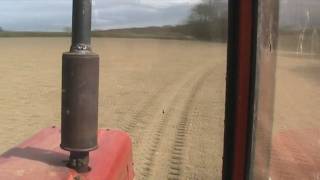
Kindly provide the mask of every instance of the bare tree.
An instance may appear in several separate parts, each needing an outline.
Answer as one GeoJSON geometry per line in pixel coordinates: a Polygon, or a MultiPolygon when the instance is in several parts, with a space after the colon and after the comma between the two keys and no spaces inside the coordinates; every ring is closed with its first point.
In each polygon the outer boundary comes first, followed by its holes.
{"type": "Polygon", "coordinates": [[[214,5],[214,0],[206,0],[201,3],[195,6],[192,10],[192,12],[189,18],[189,21],[194,21],[209,22],[216,18],[216,9],[214,5]]]}
{"type": "Polygon", "coordinates": [[[224,1],[210,0],[203,0],[200,4],[196,5],[192,10],[191,14],[188,19],[187,24],[189,26],[191,35],[199,39],[208,40],[217,40],[222,41],[226,40],[227,34],[227,5],[224,1]]]}

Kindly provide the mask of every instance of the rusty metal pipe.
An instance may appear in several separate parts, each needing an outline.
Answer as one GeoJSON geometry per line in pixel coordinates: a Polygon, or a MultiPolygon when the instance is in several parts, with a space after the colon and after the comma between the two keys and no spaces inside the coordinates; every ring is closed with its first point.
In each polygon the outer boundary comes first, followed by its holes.
{"type": "Polygon", "coordinates": [[[73,7],[72,28],[72,40],[71,51],[77,51],[86,50],[90,51],[91,49],[90,45],[91,43],[91,26],[92,6],[92,0],[73,0],[73,7]]]}
{"type": "Polygon", "coordinates": [[[73,0],[73,22],[72,43],[70,51],[63,54],[62,61],[62,95],[61,118],[61,148],[70,152],[69,162],[68,162],[67,166],[80,172],[85,172],[90,170],[89,165],[89,152],[95,150],[97,146],[98,114],[98,100],[99,78],[99,56],[91,51],[90,44],[91,18],[91,0],[73,0]]]}

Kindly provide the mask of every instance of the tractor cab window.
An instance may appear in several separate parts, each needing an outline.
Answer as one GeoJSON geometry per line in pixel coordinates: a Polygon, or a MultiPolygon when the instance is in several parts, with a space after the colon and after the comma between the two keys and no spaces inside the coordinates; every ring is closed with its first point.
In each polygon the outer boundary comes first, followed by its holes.
{"type": "MultiPolygon", "coordinates": [[[[283,179],[310,179],[314,180],[319,179],[320,175],[319,147],[320,129],[320,113],[319,109],[320,103],[320,40],[320,14],[318,10],[320,7],[320,2],[316,0],[294,1],[280,0],[279,20],[278,35],[276,39],[278,39],[278,45],[275,52],[271,56],[277,56],[277,62],[273,62],[264,54],[257,59],[258,69],[262,71],[257,84],[257,96],[259,100],[256,107],[257,110],[253,141],[254,146],[252,162],[252,179],[268,179],[272,180],[283,179]],[[275,88],[274,101],[267,98],[274,96],[264,90],[268,88],[272,79],[275,79],[275,88]],[[270,73],[270,67],[276,64],[276,69],[275,76],[267,79],[265,74],[270,73]],[[269,114],[271,106],[266,105],[267,102],[274,104],[273,113],[269,114]]],[[[267,7],[268,3],[261,3],[267,7]]],[[[273,14],[278,15],[275,11],[273,14]]],[[[268,11],[266,7],[264,11],[268,11]]],[[[268,52],[267,47],[265,52],[268,52]]]]}
{"type": "MultiPolygon", "coordinates": [[[[133,142],[133,160],[136,179],[220,179],[222,170],[225,102],[227,44],[228,0],[120,0],[92,0],[92,36],[91,49],[100,56],[99,107],[99,128],[118,129],[128,132],[133,142]]],[[[0,154],[29,138],[41,129],[53,126],[60,127],[61,113],[61,98],[62,80],[61,71],[62,67],[61,54],[70,50],[70,38],[72,30],[72,0],[38,1],[5,0],[0,2],[0,113],[1,120],[0,129],[0,154]]],[[[67,116],[71,112],[66,110],[67,116]]]]}

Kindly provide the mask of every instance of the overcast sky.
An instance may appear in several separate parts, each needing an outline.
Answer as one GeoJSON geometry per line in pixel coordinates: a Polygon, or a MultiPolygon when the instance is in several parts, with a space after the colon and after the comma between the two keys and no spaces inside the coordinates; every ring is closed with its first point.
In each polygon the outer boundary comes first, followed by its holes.
{"type": "MultiPolygon", "coordinates": [[[[105,29],[131,27],[174,25],[184,22],[190,13],[190,9],[202,0],[93,0],[93,29],[105,29]]],[[[0,26],[6,30],[27,31],[57,31],[71,26],[71,12],[72,0],[0,0],[0,26]]],[[[310,23],[320,25],[320,0],[281,0],[281,6],[280,21],[283,26],[289,26],[293,24],[296,26],[303,26],[308,21],[306,10],[310,10],[310,23]]]]}
{"type": "MultiPolygon", "coordinates": [[[[104,29],[128,27],[137,26],[137,27],[144,26],[176,24],[184,21],[190,12],[190,8],[201,0],[93,0],[93,29],[104,29]]],[[[25,31],[38,30],[45,31],[49,30],[54,31],[63,29],[65,27],[71,26],[71,12],[72,0],[0,0],[0,26],[7,30],[27,30],[25,31]]]]}

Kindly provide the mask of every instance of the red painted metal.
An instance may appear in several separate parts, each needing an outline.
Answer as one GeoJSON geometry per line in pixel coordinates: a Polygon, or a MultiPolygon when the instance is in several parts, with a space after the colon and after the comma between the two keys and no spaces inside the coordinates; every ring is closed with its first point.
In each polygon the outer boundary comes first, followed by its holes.
{"type": "Polygon", "coordinates": [[[273,141],[272,146],[272,150],[270,174],[271,179],[275,180],[279,179],[302,180],[315,180],[320,178],[320,172],[319,174],[320,164],[320,156],[319,152],[320,146],[320,129],[293,129],[281,132],[275,135],[273,141]]]}
{"type": "Polygon", "coordinates": [[[236,103],[235,136],[235,146],[237,150],[234,153],[234,160],[233,179],[236,180],[242,179],[245,175],[245,171],[247,156],[246,158],[247,148],[247,139],[249,112],[249,104],[251,65],[252,44],[253,24],[253,19],[252,15],[253,9],[253,4],[252,0],[241,0],[239,4],[239,26],[238,55],[237,88],[238,92],[236,103]]]}
{"type": "Polygon", "coordinates": [[[43,130],[28,140],[0,156],[0,180],[36,180],[34,179],[58,180],[132,180],[134,176],[132,157],[132,150],[131,141],[127,133],[116,130],[100,130],[98,133],[98,141],[99,147],[97,150],[90,153],[90,163],[91,171],[83,174],[79,174],[75,171],[65,167],[68,157],[68,152],[61,150],[59,146],[60,142],[60,129],[52,127],[43,130]]]}

